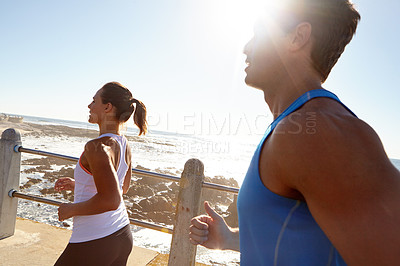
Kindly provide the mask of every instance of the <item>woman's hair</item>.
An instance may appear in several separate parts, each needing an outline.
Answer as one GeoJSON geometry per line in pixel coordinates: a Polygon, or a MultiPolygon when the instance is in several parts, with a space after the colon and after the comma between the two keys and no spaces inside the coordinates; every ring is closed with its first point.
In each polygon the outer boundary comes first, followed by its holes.
{"type": "Polygon", "coordinates": [[[140,101],[132,97],[132,93],[124,86],[117,82],[111,82],[104,85],[101,90],[101,98],[103,104],[110,103],[116,108],[116,118],[121,122],[126,122],[131,116],[134,111],[135,111],[133,119],[135,124],[139,127],[139,135],[146,134],[147,130],[147,124],[146,115],[147,113],[145,105],[140,101]],[[135,109],[134,104],[136,104],[136,112],[135,109]]]}

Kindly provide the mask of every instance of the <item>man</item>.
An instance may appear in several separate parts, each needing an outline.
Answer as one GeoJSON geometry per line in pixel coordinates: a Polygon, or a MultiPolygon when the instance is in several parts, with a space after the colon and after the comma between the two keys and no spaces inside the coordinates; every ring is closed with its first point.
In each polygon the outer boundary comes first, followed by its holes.
{"type": "Polygon", "coordinates": [[[267,23],[265,19],[256,24],[254,37],[246,46],[244,52],[247,56],[246,83],[263,91],[265,99],[275,119],[257,148],[238,196],[239,229],[229,228],[223,219],[205,202],[205,208],[208,214],[193,218],[190,233],[191,242],[210,248],[241,250],[241,265],[347,265],[400,265],[400,173],[390,162],[377,135],[372,128],[358,118],[331,93],[323,89],[321,85],[327,78],[332,68],[354,35],[360,16],[348,0],[295,0],[267,23]]]}

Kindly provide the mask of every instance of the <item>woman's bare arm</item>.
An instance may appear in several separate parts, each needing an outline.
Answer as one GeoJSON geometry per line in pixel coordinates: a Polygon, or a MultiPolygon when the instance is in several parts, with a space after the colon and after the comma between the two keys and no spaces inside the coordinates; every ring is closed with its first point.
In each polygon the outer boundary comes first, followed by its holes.
{"type": "Polygon", "coordinates": [[[62,204],[59,209],[59,219],[62,220],[79,215],[90,215],[97,214],[117,209],[121,201],[121,195],[118,184],[117,175],[112,156],[113,152],[110,146],[108,146],[105,140],[97,139],[87,143],[85,147],[85,151],[83,155],[87,161],[94,179],[97,191],[97,193],[90,199],[85,202],[62,204]]]}

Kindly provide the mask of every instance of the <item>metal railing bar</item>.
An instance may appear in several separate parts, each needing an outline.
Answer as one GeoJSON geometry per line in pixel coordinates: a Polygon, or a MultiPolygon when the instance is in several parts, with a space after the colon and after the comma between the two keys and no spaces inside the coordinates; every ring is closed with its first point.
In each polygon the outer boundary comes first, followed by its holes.
{"type": "Polygon", "coordinates": [[[206,188],[217,190],[225,192],[230,192],[236,194],[238,194],[239,190],[239,188],[232,187],[216,184],[215,183],[203,182],[203,187],[206,188]]]}
{"type": "Polygon", "coordinates": [[[32,195],[25,194],[17,191],[15,190],[13,190],[9,192],[9,196],[11,193],[11,197],[15,197],[25,199],[43,203],[56,206],[60,206],[63,202],[55,200],[45,198],[32,195]]]}
{"type": "Polygon", "coordinates": [[[158,231],[170,234],[173,234],[173,229],[172,229],[162,226],[150,223],[138,220],[131,218],[129,218],[131,224],[146,228],[152,229],[158,231]]]}
{"type": "Polygon", "coordinates": [[[132,168],[132,172],[133,174],[137,174],[142,176],[153,177],[162,179],[170,181],[179,182],[180,182],[180,177],[173,176],[164,174],[156,173],[143,170],[134,168],[132,168]]]}
{"type": "MultiPolygon", "coordinates": [[[[79,158],[74,157],[55,153],[32,149],[21,147],[23,146],[16,146],[15,148],[17,151],[44,156],[48,156],[63,159],[74,162],[78,162],[79,158]]],[[[135,168],[132,168],[132,173],[142,176],[157,178],[170,181],[176,182],[180,182],[180,177],[173,176],[159,173],[156,173],[148,171],[135,168]]],[[[238,188],[231,187],[207,182],[203,182],[203,187],[206,188],[213,189],[221,191],[234,193],[237,194],[239,190],[238,188]]]]}
{"type": "MultiPolygon", "coordinates": [[[[26,153],[44,156],[48,156],[63,159],[74,162],[78,162],[79,158],[74,157],[45,151],[26,148],[25,148],[21,146],[16,146],[15,149],[20,152],[24,152],[26,153]]],[[[179,182],[181,178],[173,176],[164,174],[156,173],[151,172],[139,169],[133,168],[132,171],[135,174],[141,175],[142,176],[153,177],[171,181],[179,182]]]]}
{"type": "Polygon", "coordinates": [[[78,162],[79,158],[74,157],[70,156],[53,153],[39,150],[32,149],[21,147],[23,146],[20,146],[16,149],[20,152],[24,152],[26,153],[52,157],[63,159],[74,162],[78,162]]]}
{"type": "MultiPolygon", "coordinates": [[[[63,202],[46,198],[36,196],[23,193],[17,191],[12,189],[8,193],[10,197],[14,197],[24,199],[30,200],[47,204],[56,206],[60,206],[63,202]]],[[[131,224],[155,230],[166,233],[173,234],[173,229],[159,225],[154,224],[147,222],[142,221],[131,218],[129,218],[131,224]]]]}

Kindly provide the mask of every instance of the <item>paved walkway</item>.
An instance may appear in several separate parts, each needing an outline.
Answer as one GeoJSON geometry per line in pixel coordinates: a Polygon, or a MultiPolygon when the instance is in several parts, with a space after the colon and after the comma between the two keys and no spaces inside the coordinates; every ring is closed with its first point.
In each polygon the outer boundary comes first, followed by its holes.
{"type": "MultiPolygon", "coordinates": [[[[53,265],[66,246],[71,234],[70,230],[60,228],[24,219],[17,218],[16,225],[16,230],[13,236],[0,240],[0,266],[42,266],[53,265]]],[[[167,261],[163,260],[161,264],[155,263],[151,263],[152,260],[156,261],[160,258],[155,259],[159,254],[158,252],[151,250],[134,246],[128,261],[128,266],[159,265],[166,265],[167,261]]]]}

